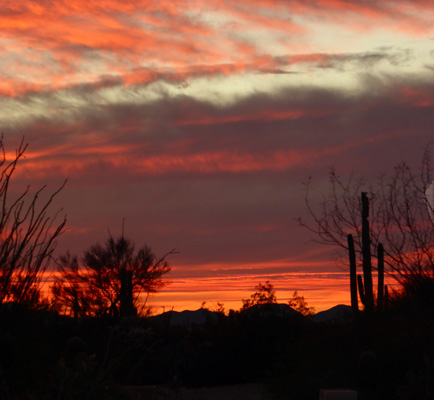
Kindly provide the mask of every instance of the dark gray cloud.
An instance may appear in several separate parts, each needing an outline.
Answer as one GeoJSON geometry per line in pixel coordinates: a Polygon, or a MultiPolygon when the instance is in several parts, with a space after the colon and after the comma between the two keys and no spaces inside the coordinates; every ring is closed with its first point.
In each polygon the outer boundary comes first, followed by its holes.
{"type": "MultiPolygon", "coordinates": [[[[329,167],[334,165],[340,174],[363,174],[371,178],[390,170],[403,158],[417,166],[425,145],[432,139],[434,87],[431,83],[420,80],[382,81],[367,74],[363,77],[364,91],[355,95],[348,92],[304,87],[284,88],[272,95],[257,93],[225,108],[185,96],[164,99],[153,103],[97,106],[82,109],[71,123],[48,117],[36,119],[5,134],[15,137],[25,134],[30,144],[29,154],[45,151],[36,161],[53,165],[39,174],[30,169],[22,175],[22,179],[32,179],[33,184],[57,184],[65,174],[70,180],[61,197],[71,225],[71,231],[63,236],[58,250],[70,249],[78,252],[97,240],[103,241],[109,228],[113,233],[120,232],[122,219],[126,218],[126,231],[137,243],[148,242],[159,254],[176,247],[181,253],[173,258],[174,265],[198,265],[212,263],[249,263],[288,259],[308,253],[314,244],[309,243],[310,235],[299,227],[293,218],[304,215],[302,182],[312,175],[319,186],[323,187],[329,167]],[[134,167],[152,156],[156,160],[179,159],[179,165],[161,164],[161,170],[150,171],[134,167]],[[228,154],[241,154],[252,165],[239,172],[225,168],[225,162],[235,162],[228,154]],[[276,159],[278,152],[300,158],[279,168],[276,159]],[[302,111],[298,118],[267,117],[292,110],[302,111]],[[211,166],[207,171],[196,168],[193,156],[199,157],[196,163],[211,166]],[[223,157],[217,162],[209,157],[216,153],[223,157]],[[184,163],[189,163],[189,169],[184,169],[184,163]]],[[[34,160],[30,157],[23,165],[30,165],[34,160]]]]}

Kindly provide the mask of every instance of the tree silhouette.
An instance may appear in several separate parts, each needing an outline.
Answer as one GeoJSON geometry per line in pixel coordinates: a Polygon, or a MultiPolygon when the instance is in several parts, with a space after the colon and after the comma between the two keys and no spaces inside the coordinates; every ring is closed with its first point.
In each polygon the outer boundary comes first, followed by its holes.
{"type": "Polygon", "coordinates": [[[296,290],[293,294],[292,298],[288,301],[288,305],[295,310],[301,313],[302,315],[307,316],[311,316],[315,314],[315,308],[313,307],[308,306],[308,304],[305,299],[304,296],[299,295],[297,291],[296,290]]]}
{"type": "Polygon", "coordinates": [[[54,199],[63,188],[66,181],[52,194],[45,195],[46,185],[39,189],[32,195],[30,189],[30,185],[20,193],[16,195],[11,194],[11,184],[14,173],[28,146],[23,139],[11,160],[7,160],[3,136],[0,139],[0,304],[7,302],[14,302],[31,306],[38,304],[40,297],[40,281],[55,248],[55,240],[63,232],[66,221],[66,217],[56,220],[60,211],[51,216],[47,213],[54,199]]]}
{"type": "Polygon", "coordinates": [[[72,256],[68,253],[61,257],[58,266],[59,275],[51,287],[55,305],[76,317],[87,316],[123,316],[135,314],[139,303],[144,311],[148,295],[163,287],[166,283],[162,277],[171,270],[165,258],[174,252],[173,250],[158,259],[146,245],[136,251],[132,242],[122,236],[116,240],[111,237],[107,240],[104,246],[96,244],[86,251],[80,262],[76,256],[72,256]]]}
{"type": "Polygon", "coordinates": [[[276,303],[276,299],[274,287],[269,281],[266,281],[265,284],[259,283],[255,288],[256,292],[252,294],[250,299],[242,299],[243,304],[242,309],[243,310],[247,309],[255,305],[258,305],[272,303],[276,303]]]}
{"type": "Polygon", "coordinates": [[[433,168],[428,146],[422,160],[420,171],[416,174],[404,161],[394,168],[394,173],[390,178],[380,177],[376,186],[369,185],[364,177],[356,179],[352,176],[346,181],[337,175],[333,168],[329,175],[330,189],[328,197],[317,206],[312,205],[309,182],[307,186],[305,201],[310,217],[308,221],[298,218],[299,223],[315,234],[320,243],[339,247],[348,251],[347,234],[353,235],[355,250],[361,261],[363,245],[362,224],[362,205],[361,192],[366,192],[370,200],[370,210],[369,214],[372,254],[376,255],[378,246],[381,242],[384,247],[384,263],[399,281],[408,281],[422,276],[434,278],[434,223],[430,216],[433,212],[427,190],[433,182],[433,168]]]}

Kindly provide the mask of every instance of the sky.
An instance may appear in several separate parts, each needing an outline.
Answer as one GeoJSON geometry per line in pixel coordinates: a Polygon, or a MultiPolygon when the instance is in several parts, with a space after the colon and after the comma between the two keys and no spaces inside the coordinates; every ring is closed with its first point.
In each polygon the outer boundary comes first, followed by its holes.
{"type": "Polygon", "coordinates": [[[69,180],[53,206],[67,214],[68,231],[58,239],[57,254],[67,251],[80,255],[90,246],[122,231],[139,246],[148,244],[158,256],[176,248],[168,260],[172,267],[167,288],[150,300],[156,312],[173,307],[177,310],[199,308],[203,300],[212,307],[219,301],[232,308],[239,308],[258,283],[268,280],[276,287],[278,301],[286,301],[296,289],[318,311],[338,303],[349,303],[349,275],[332,250],[314,242],[311,234],[299,226],[295,219],[306,215],[304,183],[312,176],[313,202],[320,202],[327,190],[328,172],[332,166],[341,176],[364,175],[370,179],[393,172],[393,167],[402,160],[418,166],[426,145],[434,138],[434,3],[429,0],[312,0],[172,0],[168,1],[82,0],[0,1],[0,129],[11,155],[23,136],[30,145],[17,171],[14,191],[30,183],[33,190],[45,185],[53,192],[65,179],[69,180]]]}

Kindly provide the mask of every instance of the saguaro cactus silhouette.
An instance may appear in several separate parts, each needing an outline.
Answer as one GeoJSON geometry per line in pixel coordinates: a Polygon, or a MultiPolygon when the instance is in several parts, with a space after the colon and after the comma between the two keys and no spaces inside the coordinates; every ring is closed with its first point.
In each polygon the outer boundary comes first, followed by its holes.
{"type": "MultiPolygon", "coordinates": [[[[361,196],[362,200],[362,254],[363,276],[357,274],[357,267],[353,236],[350,233],[347,237],[349,253],[350,271],[350,280],[351,302],[352,308],[355,313],[359,311],[358,304],[357,288],[358,290],[360,299],[365,308],[369,312],[374,311],[375,307],[372,273],[371,248],[371,244],[369,226],[369,200],[366,193],[362,192],[361,196]]],[[[378,269],[378,279],[377,302],[376,309],[382,312],[384,300],[387,296],[387,286],[384,286],[384,251],[383,246],[380,242],[377,247],[378,269]]]]}

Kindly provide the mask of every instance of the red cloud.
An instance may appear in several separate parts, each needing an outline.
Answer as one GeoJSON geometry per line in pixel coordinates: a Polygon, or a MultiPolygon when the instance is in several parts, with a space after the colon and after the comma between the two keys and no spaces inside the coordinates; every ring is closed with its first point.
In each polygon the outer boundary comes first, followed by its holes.
{"type": "Polygon", "coordinates": [[[419,107],[429,107],[434,105],[434,94],[430,88],[422,87],[414,87],[407,85],[398,88],[398,94],[397,98],[406,103],[419,107]]]}
{"type": "MultiPolygon", "coordinates": [[[[347,25],[347,29],[369,29],[373,21],[382,21],[384,29],[403,30],[417,34],[426,33],[432,29],[430,16],[434,8],[431,3],[422,1],[374,2],[316,0],[311,2],[258,0],[251,2],[220,2],[218,9],[186,1],[156,2],[139,1],[132,3],[112,0],[102,3],[98,1],[61,1],[51,2],[49,7],[33,1],[19,0],[0,4],[0,28],[5,39],[0,54],[6,59],[0,77],[3,82],[0,92],[3,96],[17,96],[31,91],[56,90],[76,84],[106,82],[109,75],[113,79],[123,79],[127,84],[153,81],[154,77],[166,76],[193,77],[212,71],[228,74],[248,70],[260,71],[281,67],[285,56],[278,61],[267,55],[268,51],[259,44],[236,35],[240,30],[269,32],[276,30],[292,35],[297,33],[300,46],[305,40],[305,28],[292,20],[291,15],[308,16],[347,25]],[[228,24],[217,23],[212,19],[217,15],[224,15],[228,24]]],[[[321,62],[329,56],[314,54],[286,57],[287,64],[305,62],[321,62]]]]}
{"type": "Polygon", "coordinates": [[[241,114],[232,116],[210,117],[204,117],[197,119],[190,119],[188,118],[174,122],[174,124],[179,126],[194,125],[215,125],[234,122],[249,121],[269,121],[291,119],[308,118],[306,117],[314,118],[328,114],[328,111],[317,111],[295,110],[265,110],[258,112],[252,112],[248,114],[241,114]]]}

